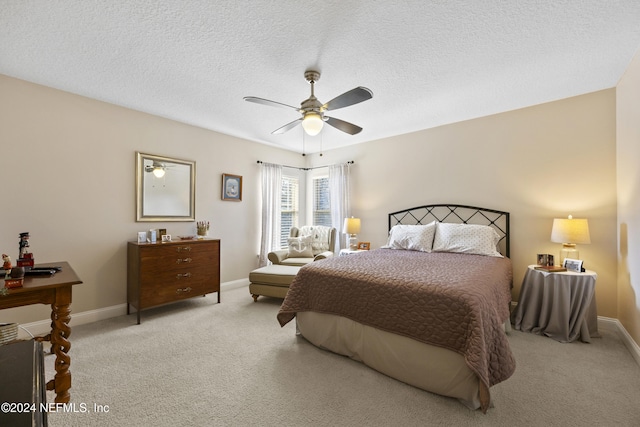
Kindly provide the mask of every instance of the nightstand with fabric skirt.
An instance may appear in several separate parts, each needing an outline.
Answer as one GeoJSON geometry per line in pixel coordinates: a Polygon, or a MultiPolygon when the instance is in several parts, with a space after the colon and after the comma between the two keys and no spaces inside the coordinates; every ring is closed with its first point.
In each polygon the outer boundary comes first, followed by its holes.
{"type": "Polygon", "coordinates": [[[517,307],[512,314],[512,322],[516,330],[544,335],[552,338],[560,342],[571,342],[579,339],[584,342],[590,342],[591,337],[598,337],[597,322],[597,312],[595,295],[596,273],[588,270],[582,273],[572,272],[549,272],[538,270],[533,265],[528,267],[523,280],[517,307]]]}

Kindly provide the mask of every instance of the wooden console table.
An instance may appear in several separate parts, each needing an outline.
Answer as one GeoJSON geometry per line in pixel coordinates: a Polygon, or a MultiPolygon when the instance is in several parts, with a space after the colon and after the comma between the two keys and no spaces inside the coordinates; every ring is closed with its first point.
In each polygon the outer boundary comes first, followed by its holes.
{"type": "Polygon", "coordinates": [[[39,339],[51,341],[51,351],[56,355],[55,366],[56,373],[54,379],[50,380],[46,386],[47,390],[54,390],[56,394],[55,403],[68,403],[70,399],[69,389],[71,388],[70,358],[68,354],[71,345],[68,339],[71,333],[69,325],[71,317],[70,305],[72,300],[72,286],[82,282],[67,262],[52,262],[54,263],[38,264],[36,267],[59,266],[63,269],[50,276],[25,276],[23,288],[8,289],[8,294],[0,297],[0,309],[12,308],[34,304],[50,304],[52,309],[51,320],[51,333],[39,339]]]}

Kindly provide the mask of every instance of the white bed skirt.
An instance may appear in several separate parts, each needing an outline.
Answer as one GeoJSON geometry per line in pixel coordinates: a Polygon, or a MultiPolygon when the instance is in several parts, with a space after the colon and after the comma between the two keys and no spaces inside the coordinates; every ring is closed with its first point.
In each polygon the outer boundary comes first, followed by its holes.
{"type": "Polygon", "coordinates": [[[455,398],[471,409],[480,408],[479,391],[479,381],[476,375],[466,364],[462,355],[443,348],[422,343],[412,339],[377,329],[343,317],[315,312],[298,312],[296,315],[298,332],[314,345],[362,362],[372,368],[393,378],[427,391],[455,398]]]}

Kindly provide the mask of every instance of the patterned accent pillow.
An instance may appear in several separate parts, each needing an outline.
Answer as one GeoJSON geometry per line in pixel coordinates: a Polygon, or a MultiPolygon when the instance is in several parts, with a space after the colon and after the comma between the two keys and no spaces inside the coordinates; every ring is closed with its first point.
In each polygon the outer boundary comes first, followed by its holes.
{"type": "Polygon", "coordinates": [[[412,250],[426,252],[431,252],[436,228],[436,223],[434,221],[426,225],[403,225],[401,224],[393,226],[389,233],[388,242],[381,248],[412,250]]]}
{"type": "Polygon", "coordinates": [[[314,256],[312,248],[312,236],[302,236],[300,237],[292,238],[288,238],[288,252],[289,250],[288,258],[313,258],[314,256]]]}
{"type": "Polygon", "coordinates": [[[329,245],[330,233],[332,229],[331,227],[323,226],[302,226],[299,230],[302,235],[306,236],[310,236],[312,240],[311,240],[313,256],[315,256],[323,252],[330,250],[329,245]]]}
{"type": "Polygon", "coordinates": [[[503,256],[496,250],[500,237],[496,231],[491,227],[485,225],[465,224],[437,223],[433,247],[433,252],[444,252],[465,253],[501,257],[503,256]]]}

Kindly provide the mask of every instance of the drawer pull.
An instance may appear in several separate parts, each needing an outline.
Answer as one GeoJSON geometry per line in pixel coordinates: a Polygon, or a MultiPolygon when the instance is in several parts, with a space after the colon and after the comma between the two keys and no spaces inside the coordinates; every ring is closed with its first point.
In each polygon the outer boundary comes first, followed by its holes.
{"type": "Polygon", "coordinates": [[[191,287],[187,287],[185,288],[178,288],[176,291],[177,294],[182,293],[187,293],[192,291],[192,289],[191,287]]]}
{"type": "Polygon", "coordinates": [[[177,259],[176,262],[177,264],[186,263],[191,263],[192,261],[192,259],[190,258],[186,258],[184,259],[177,259]]]}
{"type": "Polygon", "coordinates": [[[176,248],[177,252],[184,252],[182,251],[190,252],[192,248],[190,246],[186,246],[184,247],[178,247],[176,248]]]}
{"type": "Polygon", "coordinates": [[[176,277],[178,279],[184,278],[188,278],[191,277],[191,273],[187,272],[188,273],[181,274],[177,274],[176,277]]]}

